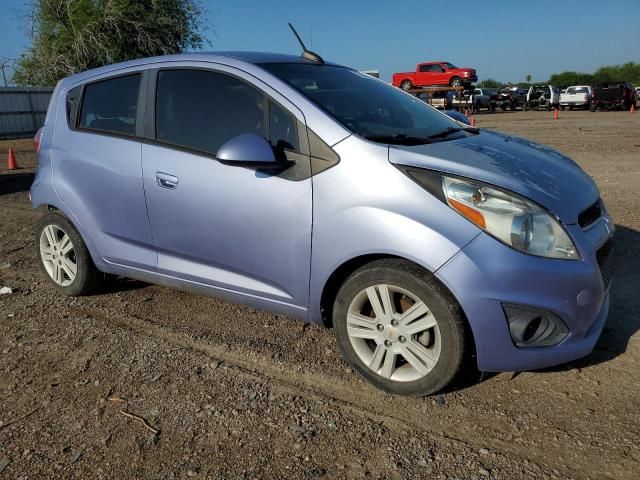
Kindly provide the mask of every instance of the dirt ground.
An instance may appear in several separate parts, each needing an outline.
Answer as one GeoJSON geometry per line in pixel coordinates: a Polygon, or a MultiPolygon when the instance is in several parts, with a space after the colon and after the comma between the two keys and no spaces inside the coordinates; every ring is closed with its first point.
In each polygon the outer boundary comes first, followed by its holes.
{"type": "Polygon", "coordinates": [[[113,280],[97,295],[72,299],[56,294],[36,268],[31,230],[40,213],[31,209],[27,198],[35,164],[30,141],[1,142],[0,157],[4,169],[7,147],[13,145],[22,170],[12,173],[0,168],[0,285],[14,289],[0,298],[0,479],[91,478],[331,479],[354,478],[390,479],[579,478],[637,479],[640,475],[640,386],[637,375],[640,358],[640,188],[640,113],[561,112],[556,122],[548,112],[478,114],[477,125],[525,136],[549,144],[571,156],[595,178],[618,229],[617,271],[609,320],[595,351],[587,358],[557,368],[517,374],[473,375],[444,394],[427,398],[396,397],[376,390],[355,375],[339,357],[331,330],[213,299],[133,281],[113,280]]]}

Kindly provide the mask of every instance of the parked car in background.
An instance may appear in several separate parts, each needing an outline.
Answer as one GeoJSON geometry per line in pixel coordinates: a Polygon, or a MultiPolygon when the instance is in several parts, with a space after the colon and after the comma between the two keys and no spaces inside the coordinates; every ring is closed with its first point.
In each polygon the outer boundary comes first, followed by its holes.
{"type": "Polygon", "coordinates": [[[392,84],[405,90],[426,86],[447,85],[458,87],[469,84],[477,81],[476,69],[466,68],[459,68],[448,62],[429,62],[417,64],[415,72],[393,73],[392,84]]]}
{"type": "Polygon", "coordinates": [[[443,110],[449,110],[452,106],[452,100],[455,95],[455,91],[437,91],[426,93],[421,93],[417,94],[417,98],[419,98],[435,108],[443,110]]]}
{"type": "Polygon", "coordinates": [[[456,109],[460,111],[468,110],[477,112],[483,109],[490,111],[495,111],[495,99],[492,99],[491,95],[483,93],[483,89],[464,89],[466,90],[457,91],[453,97],[451,102],[452,108],[456,109]]]}
{"type": "Polygon", "coordinates": [[[560,96],[560,90],[552,85],[534,85],[529,88],[524,106],[524,110],[534,110],[542,108],[550,111],[553,108],[559,108],[560,96]]]}
{"type": "Polygon", "coordinates": [[[497,94],[498,98],[497,105],[500,109],[514,111],[518,108],[523,108],[526,101],[527,91],[528,90],[517,87],[505,87],[498,90],[497,94]]]}
{"type": "Polygon", "coordinates": [[[474,106],[474,110],[478,111],[482,108],[485,108],[493,113],[495,111],[497,104],[498,97],[497,93],[497,89],[493,88],[475,88],[472,94],[472,98],[474,106]]]}
{"type": "MultiPolygon", "coordinates": [[[[37,169],[30,192],[32,206],[43,210],[34,232],[35,257],[45,279],[63,295],[89,294],[108,273],[193,291],[333,328],[341,354],[354,370],[378,387],[397,394],[424,395],[444,389],[470,361],[477,370],[520,372],[572,361],[591,352],[603,330],[609,310],[613,225],[592,178],[567,156],[526,139],[465,126],[386,83],[346,67],[327,62],[306,52],[305,57],[257,52],[195,53],[140,59],[75,74],[58,82],[37,141],[37,169]]],[[[289,320],[279,319],[269,328],[292,329],[289,320]]]]}
{"type": "Polygon", "coordinates": [[[562,110],[568,107],[570,111],[576,108],[586,109],[590,108],[591,100],[593,93],[593,88],[590,86],[571,86],[566,89],[566,91],[560,95],[560,106],[562,110]]]}
{"type": "Polygon", "coordinates": [[[635,87],[635,105],[636,107],[640,107],[640,87],[635,87]]]}
{"type": "Polygon", "coordinates": [[[616,110],[629,110],[632,104],[635,100],[635,91],[630,83],[622,81],[617,81],[613,82],[607,82],[594,86],[592,96],[590,111],[616,110]]]}

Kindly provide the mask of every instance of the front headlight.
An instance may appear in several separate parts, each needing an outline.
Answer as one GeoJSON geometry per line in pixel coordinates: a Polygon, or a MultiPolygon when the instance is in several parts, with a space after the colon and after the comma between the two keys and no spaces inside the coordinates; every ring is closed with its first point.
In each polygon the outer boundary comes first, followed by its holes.
{"type": "Polygon", "coordinates": [[[502,242],[515,249],[533,255],[551,258],[572,259],[579,259],[576,247],[560,223],[551,215],[536,204],[514,194],[502,190],[459,178],[442,176],[442,187],[445,199],[449,206],[502,242]]]}

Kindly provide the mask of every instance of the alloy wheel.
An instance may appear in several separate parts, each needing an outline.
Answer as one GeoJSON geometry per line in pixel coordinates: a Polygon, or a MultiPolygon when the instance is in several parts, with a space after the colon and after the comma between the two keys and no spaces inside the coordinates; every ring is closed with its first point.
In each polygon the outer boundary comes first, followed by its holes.
{"type": "Polygon", "coordinates": [[[362,362],[370,369],[386,379],[401,382],[408,382],[421,379],[432,371],[439,359],[441,348],[441,336],[437,321],[426,304],[410,291],[393,285],[379,284],[364,289],[356,295],[349,306],[347,318],[347,332],[351,345],[362,362]]]}
{"type": "Polygon", "coordinates": [[[64,287],[71,285],[75,280],[77,273],[77,260],[73,244],[68,234],[56,225],[49,224],[41,232],[39,246],[40,253],[44,267],[48,274],[55,283],[64,287]]]}

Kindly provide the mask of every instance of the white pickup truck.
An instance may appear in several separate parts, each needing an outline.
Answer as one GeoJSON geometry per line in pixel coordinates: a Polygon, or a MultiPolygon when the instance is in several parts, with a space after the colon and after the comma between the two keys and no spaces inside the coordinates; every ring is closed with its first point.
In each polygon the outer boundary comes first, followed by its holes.
{"type": "Polygon", "coordinates": [[[571,86],[566,89],[566,92],[560,95],[560,106],[562,110],[568,108],[572,111],[574,107],[579,108],[587,109],[590,107],[591,99],[593,95],[593,90],[591,86],[571,86]]]}

